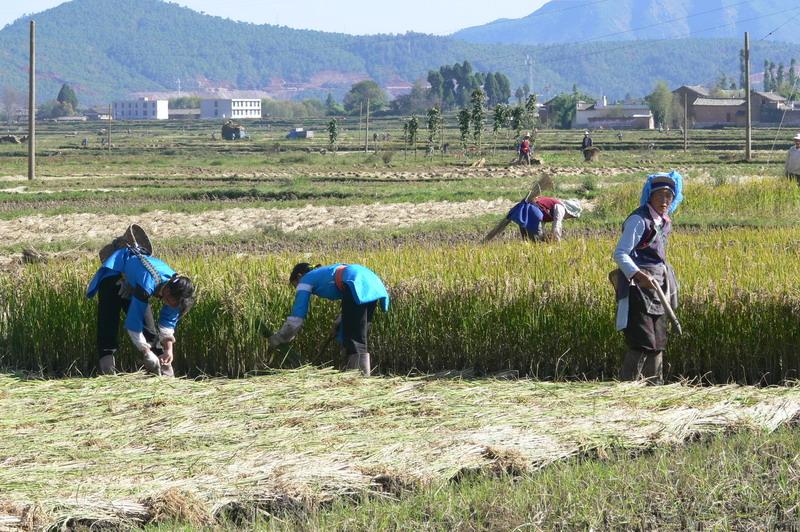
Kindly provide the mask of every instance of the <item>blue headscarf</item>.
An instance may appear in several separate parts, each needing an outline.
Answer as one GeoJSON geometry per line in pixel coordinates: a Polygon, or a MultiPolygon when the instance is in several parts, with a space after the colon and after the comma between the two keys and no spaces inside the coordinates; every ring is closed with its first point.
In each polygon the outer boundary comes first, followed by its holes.
{"type": "Polygon", "coordinates": [[[649,175],[643,188],[640,200],[640,207],[648,205],[651,193],[653,181],[657,178],[662,178],[667,177],[673,182],[674,186],[670,186],[674,194],[674,198],[669,208],[669,214],[673,213],[684,199],[682,189],[682,178],[681,174],[674,170],[669,173],[661,173],[649,175]]]}

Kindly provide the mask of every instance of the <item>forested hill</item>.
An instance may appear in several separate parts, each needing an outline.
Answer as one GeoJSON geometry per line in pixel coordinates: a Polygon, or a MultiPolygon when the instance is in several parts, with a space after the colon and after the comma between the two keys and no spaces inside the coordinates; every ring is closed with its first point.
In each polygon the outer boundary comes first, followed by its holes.
{"type": "Polygon", "coordinates": [[[596,0],[589,2],[585,0],[552,0],[534,12],[520,19],[501,19],[488,24],[462,30],[454,34],[455,38],[474,43],[541,44],[594,41],[598,40],[615,41],[642,39],[719,38],[742,38],[745,31],[751,32],[753,39],[757,40],[769,35],[771,40],[800,43],[800,33],[797,29],[800,22],[791,19],[798,14],[795,0],[596,0]]]}
{"type": "MultiPolygon", "coordinates": [[[[202,14],[159,0],[75,0],[36,15],[38,90],[40,101],[54,99],[62,83],[70,82],[82,104],[100,103],[135,92],[175,90],[179,78],[185,91],[200,87],[271,91],[285,82],[299,85],[298,97],[323,97],[329,91],[340,97],[355,80],[371,77],[385,86],[424,78],[429,70],[468,59],[476,70],[505,72],[515,87],[527,82],[526,54],[534,58],[534,91],[550,96],[578,85],[584,91],[616,97],[647,94],[659,78],[673,85],[706,82],[724,73],[738,79],[739,40],[641,42],[633,45],[622,43],[600,43],[543,47],[472,44],[449,38],[415,34],[360,37],[238,22],[202,14]]],[[[25,90],[27,75],[28,19],[21,19],[0,30],[0,84],[25,90]]],[[[756,42],[754,65],[759,66],[765,57],[787,63],[791,57],[800,57],[800,46],[756,42]]]]}

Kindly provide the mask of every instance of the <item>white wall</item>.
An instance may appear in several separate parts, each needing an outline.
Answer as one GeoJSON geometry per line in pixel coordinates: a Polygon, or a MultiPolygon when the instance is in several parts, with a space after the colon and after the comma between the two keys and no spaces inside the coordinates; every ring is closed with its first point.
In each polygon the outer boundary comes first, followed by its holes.
{"type": "Polygon", "coordinates": [[[206,99],[201,101],[201,119],[231,119],[235,120],[248,119],[257,119],[261,118],[261,99],[206,99]]]}

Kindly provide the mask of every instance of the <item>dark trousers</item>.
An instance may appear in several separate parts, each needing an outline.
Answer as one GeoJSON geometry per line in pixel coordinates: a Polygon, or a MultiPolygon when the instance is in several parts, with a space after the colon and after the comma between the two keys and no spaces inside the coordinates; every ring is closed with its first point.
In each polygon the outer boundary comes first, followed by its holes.
{"type": "MultiPolygon", "coordinates": [[[[119,328],[120,312],[127,314],[131,300],[120,296],[118,282],[121,276],[117,275],[108,277],[102,280],[99,286],[98,293],[97,346],[98,358],[115,354],[119,347],[119,328]]],[[[146,340],[152,344],[157,338],[157,332],[146,324],[143,333],[146,340]]],[[[157,356],[161,354],[159,345],[153,351],[157,356]]]]}
{"type": "Polygon", "coordinates": [[[358,304],[355,300],[348,284],[343,291],[342,304],[342,312],[343,346],[347,355],[362,355],[368,353],[368,336],[377,302],[373,302],[362,304],[358,304]]]}

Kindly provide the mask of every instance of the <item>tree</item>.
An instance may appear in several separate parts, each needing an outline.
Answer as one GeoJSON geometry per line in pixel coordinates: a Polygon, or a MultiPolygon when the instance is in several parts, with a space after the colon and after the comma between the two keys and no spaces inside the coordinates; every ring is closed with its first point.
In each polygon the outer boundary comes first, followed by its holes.
{"type": "Polygon", "coordinates": [[[23,95],[16,89],[10,86],[4,86],[2,93],[2,101],[8,124],[10,125],[12,122],[17,109],[23,104],[23,95]]]}
{"type": "Polygon", "coordinates": [[[430,96],[436,101],[441,102],[444,95],[444,90],[445,80],[441,72],[432,70],[428,72],[427,80],[430,85],[430,96]]]}
{"type": "Polygon", "coordinates": [[[764,67],[763,88],[764,92],[770,92],[771,88],[771,82],[769,72],[769,60],[765,59],[764,62],[764,67]]]}
{"type": "Polygon", "coordinates": [[[785,68],[783,63],[780,63],[777,70],[776,81],[776,85],[779,89],[784,83],[785,79],[785,68]]]}
{"type": "Polygon", "coordinates": [[[506,104],[501,103],[494,107],[492,129],[494,140],[494,150],[496,147],[496,138],[501,129],[507,127],[508,122],[510,115],[510,107],[506,104]]]}
{"type": "Polygon", "coordinates": [[[344,109],[351,114],[355,114],[359,112],[362,104],[366,105],[369,101],[369,110],[373,112],[381,110],[386,106],[387,98],[383,90],[379,87],[377,83],[371,80],[366,80],[354,84],[344,98],[344,109]]]}
{"type": "Polygon", "coordinates": [[[525,109],[522,105],[518,105],[510,110],[510,126],[512,130],[514,130],[516,137],[519,137],[524,123],[525,109]]]}
{"type": "Polygon", "coordinates": [[[562,93],[551,100],[549,110],[552,123],[558,127],[565,129],[569,129],[575,118],[578,100],[589,103],[595,103],[595,101],[591,96],[581,93],[577,88],[577,86],[573,86],[573,91],[570,93],[562,93]]]}
{"type": "Polygon", "coordinates": [[[457,116],[460,134],[460,139],[463,147],[466,151],[467,141],[470,129],[470,124],[471,114],[469,110],[463,107],[459,112],[457,116]]]}
{"type": "Polygon", "coordinates": [[[535,94],[532,94],[527,97],[524,108],[524,127],[530,129],[535,128],[538,118],[537,98],[535,94]]]}
{"type": "Polygon", "coordinates": [[[410,93],[398,97],[391,102],[391,106],[392,112],[401,115],[406,115],[418,113],[423,113],[436,102],[430,92],[427,88],[424,81],[418,79],[414,84],[410,93]]]}
{"type": "Polygon", "coordinates": [[[673,95],[665,81],[659,81],[650,95],[645,98],[653,115],[656,124],[668,124],[671,117],[673,99],[673,95]]]}
{"type": "Polygon", "coordinates": [[[441,137],[441,132],[443,123],[441,110],[437,107],[433,107],[428,110],[427,115],[428,143],[429,152],[432,154],[435,146],[437,136],[441,137]]]}
{"type": "Polygon", "coordinates": [[[73,111],[77,109],[78,105],[78,100],[76,95],[73,89],[66,83],[64,83],[61,88],[56,99],[59,104],[64,105],[69,104],[73,111]]]}
{"type": "Polygon", "coordinates": [[[335,116],[339,115],[344,114],[344,109],[341,104],[334,99],[329,92],[325,101],[325,106],[326,114],[330,116],[335,116]]]}
{"type": "Polygon", "coordinates": [[[336,119],[332,118],[328,123],[327,129],[328,133],[329,143],[331,151],[335,151],[336,150],[339,133],[338,128],[338,123],[336,119]]]}
{"type": "Polygon", "coordinates": [[[518,105],[521,105],[525,96],[525,95],[524,91],[522,87],[518,87],[515,92],[514,95],[517,101],[518,105]]]}
{"type": "Polygon", "coordinates": [[[473,129],[473,137],[478,149],[479,154],[481,151],[481,143],[484,126],[484,122],[486,117],[486,108],[485,110],[486,95],[482,89],[478,88],[472,92],[470,100],[471,102],[471,109],[470,118],[473,129]]]}
{"type": "Polygon", "coordinates": [[[419,121],[415,115],[412,115],[408,121],[407,134],[408,144],[413,147],[415,160],[416,159],[417,153],[416,145],[418,136],[419,121]]]}

